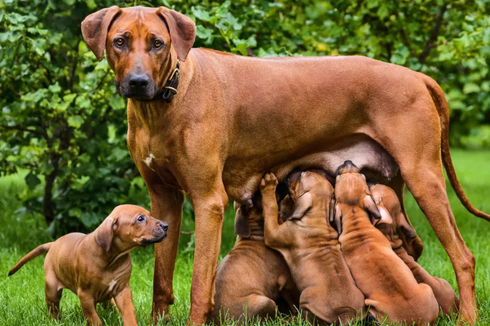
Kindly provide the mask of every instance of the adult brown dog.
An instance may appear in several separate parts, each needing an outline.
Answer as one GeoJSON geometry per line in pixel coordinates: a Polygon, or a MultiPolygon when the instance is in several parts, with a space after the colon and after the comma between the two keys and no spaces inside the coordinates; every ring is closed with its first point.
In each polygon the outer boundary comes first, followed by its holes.
{"type": "Polygon", "coordinates": [[[338,233],[329,225],[330,213],[334,204],[334,190],[330,183],[321,175],[315,172],[306,171],[301,173],[299,177],[290,184],[291,199],[294,203],[292,215],[282,225],[278,224],[278,208],[275,193],[278,182],[274,174],[266,174],[260,185],[262,196],[263,213],[265,221],[265,242],[268,246],[281,252],[289,267],[294,280],[301,293],[300,298],[300,308],[311,323],[315,319],[322,324],[330,324],[338,322],[346,324],[357,319],[363,319],[365,310],[363,293],[357,288],[347,265],[343,258],[338,240],[338,233]]]}
{"type": "Polygon", "coordinates": [[[378,321],[399,322],[410,324],[425,325],[434,323],[438,316],[438,304],[430,287],[425,284],[418,284],[408,266],[393,252],[390,243],[382,233],[373,226],[370,215],[377,219],[381,217],[376,205],[371,195],[364,176],[359,173],[359,169],[350,161],[346,161],[339,169],[335,187],[335,197],[336,201],[335,214],[335,221],[340,234],[339,240],[342,248],[342,252],[357,285],[366,297],[365,302],[370,308],[370,312],[378,321]]]}
{"type": "Polygon", "coordinates": [[[166,237],[168,225],[152,217],[148,211],[138,206],[132,205],[119,205],[111,213],[95,231],[87,235],[80,233],[71,233],[64,236],[55,241],[41,245],[22,258],[9,272],[9,276],[13,274],[26,263],[38,256],[47,253],[44,264],[45,276],[45,299],[52,316],[59,319],[59,304],[64,287],[69,289],[79,297],[84,316],[90,325],[103,325],[96,312],[96,303],[114,299],[117,306],[122,315],[124,326],[137,325],[136,315],[132,300],[132,294],[129,285],[132,266],[129,252],[135,248],[162,241],[166,237]]]}
{"type": "Polygon", "coordinates": [[[282,297],[287,304],[286,310],[295,311],[299,305],[299,292],[295,285],[288,267],[280,253],[267,247],[264,242],[264,220],[261,207],[260,198],[254,201],[253,207],[249,208],[235,204],[236,215],[235,220],[235,233],[239,236],[233,248],[218,266],[216,281],[215,307],[210,318],[215,322],[224,321],[226,316],[237,320],[241,317],[249,319],[255,316],[264,317],[274,317],[278,304],[282,297]]]}
{"type": "Polygon", "coordinates": [[[411,238],[414,239],[416,235],[415,230],[408,224],[406,219],[402,212],[399,201],[394,191],[385,185],[375,184],[369,187],[373,198],[379,210],[381,217],[375,224],[376,228],[380,230],[390,242],[391,246],[395,252],[411,270],[418,283],[423,283],[429,285],[432,289],[435,297],[443,313],[448,314],[456,312],[459,304],[459,299],[449,283],[446,280],[432,276],[413,259],[407,252],[403,246],[403,242],[398,234],[412,234],[411,238]]]}
{"type": "Polygon", "coordinates": [[[406,68],[362,57],[249,58],[203,49],[191,49],[195,36],[195,24],[182,14],[165,8],[119,8],[114,6],[89,15],[81,24],[85,42],[101,61],[106,49],[108,63],[115,72],[119,93],[128,99],[128,143],[131,154],[148,187],[152,203],[152,215],[173,225],[167,241],[156,246],[153,315],[157,317],[165,312],[174,300],[172,284],[177,249],[184,192],[189,195],[196,217],[196,245],[191,292],[190,323],[203,324],[213,305],[212,299],[221,237],[223,216],[229,196],[236,201],[249,204],[265,172],[272,170],[281,181],[295,166],[320,167],[331,173],[344,159],[352,159],[366,174],[372,164],[375,172],[393,180],[389,185],[396,191],[402,203],[405,182],[449,255],[455,270],[462,300],[460,318],[473,323],[477,316],[474,282],[474,257],[466,246],[458,230],[448,201],[441,162],[445,166],[452,185],[461,201],[470,212],[488,220],[490,216],[472,207],[457,180],[450,156],[448,139],[449,113],[442,89],[431,78],[406,68]],[[354,156],[328,159],[330,153],[341,155],[354,146],[359,147],[354,156]],[[180,72],[174,73],[179,61],[180,72]],[[283,165],[281,174],[276,170],[283,165]]]}

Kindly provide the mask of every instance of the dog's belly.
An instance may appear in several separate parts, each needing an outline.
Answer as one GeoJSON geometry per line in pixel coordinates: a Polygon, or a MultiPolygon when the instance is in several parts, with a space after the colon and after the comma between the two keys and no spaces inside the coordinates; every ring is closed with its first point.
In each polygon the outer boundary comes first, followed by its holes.
{"type": "Polygon", "coordinates": [[[399,167],[392,157],[375,141],[364,135],[357,134],[341,140],[334,145],[320,148],[318,152],[311,153],[301,157],[294,157],[294,152],[291,153],[290,158],[277,162],[266,161],[261,158],[236,158],[227,160],[223,172],[223,181],[228,195],[234,200],[243,204],[250,204],[254,193],[258,190],[258,186],[263,175],[270,171],[274,173],[280,182],[284,180],[291,171],[318,168],[325,170],[330,177],[333,184],[336,170],[346,160],[350,160],[361,169],[368,179],[381,183],[387,183],[398,171],[399,167]]]}

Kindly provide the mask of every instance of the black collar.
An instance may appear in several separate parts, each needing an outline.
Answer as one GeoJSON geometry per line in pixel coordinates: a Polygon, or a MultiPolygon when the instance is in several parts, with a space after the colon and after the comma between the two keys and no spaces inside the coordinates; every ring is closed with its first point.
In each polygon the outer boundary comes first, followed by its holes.
{"type": "Polygon", "coordinates": [[[170,103],[175,95],[176,95],[178,91],[177,90],[179,82],[180,66],[180,61],[177,61],[176,67],[172,72],[165,85],[162,90],[157,93],[152,99],[146,100],[147,101],[154,101],[160,99],[162,99],[168,103],[170,103]]]}

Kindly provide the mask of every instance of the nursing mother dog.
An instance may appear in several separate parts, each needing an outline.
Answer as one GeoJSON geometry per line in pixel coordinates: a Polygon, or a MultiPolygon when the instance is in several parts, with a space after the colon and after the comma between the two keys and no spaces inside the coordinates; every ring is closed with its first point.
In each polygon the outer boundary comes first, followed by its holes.
{"type": "Polygon", "coordinates": [[[472,323],[476,322],[477,312],[474,284],[474,258],[461,237],[448,201],[442,167],[443,162],[451,183],[462,203],[472,213],[489,221],[490,216],[472,206],[458,182],[450,156],[448,138],[449,118],[448,107],[442,91],[435,81],[424,75],[402,67],[363,57],[248,58],[206,49],[192,49],[196,32],[194,23],[184,15],[164,7],[154,8],[113,6],[91,14],[82,22],[82,33],[87,44],[100,61],[107,52],[108,63],[114,72],[118,92],[128,99],[128,145],[133,159],[148,186],[152,204],[152,215],[170,224],[168,240],[156,246],[153,310],[153,316],[168,315],[168,306],[174,302],[172,283],[179,233],[184,192],[188,194],[195,211],[196,227],[196,244],[191,293],[190,323],[204,324],[213,305],[212,300],[224,213],[229,197],[242,204],[250,205],[264,172],[272,171],[280,181],[294,168],[304,165],[320,167],[330,173],[338,166],[338,159],[331,161],[328,156],[335,151],[340,155],[357,145],[356,156],[339,159],[350,159],[361,169],[392,180],[388,185],[394,188],[403,204],[403,189],[405,182],[448,254],[455,269],[461,299],[459,319],[472,323]]]}

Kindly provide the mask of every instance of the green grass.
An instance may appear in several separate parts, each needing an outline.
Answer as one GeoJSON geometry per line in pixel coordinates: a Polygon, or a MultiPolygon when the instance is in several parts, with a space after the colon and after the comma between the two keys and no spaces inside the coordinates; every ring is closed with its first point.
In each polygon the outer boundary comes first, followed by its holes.
{"type": "MultiPolygon", "coordinates": [[[[8,270],[24,255],[33,248],[40,244],[51,240],[45,231],[46,225],[39,215],[23,214],[19,209],[21,205],[14,196],[25,188],[22,176],[13,176],[0,178],[0,325],[79,325],[84,323],[79,302],[76,296],[68,290],[64,291],[61,303],[62,323],[50,319],[44,302],[43,279],[43,258],[37,258],[25,266],[12,277],[7,277],[8,270]]],[[[488,261],[490,246],[490,224],[469,214],[459,202],[452,189],[448,186],[449,198],[460,230],[467,244],[476,257],[476,285],[480,314],[479,325],[490,325],[490,287],[488,283],[490,270],[488,261]]],[[[473,204],[483,211],[490,212],[490,151],[469,151],[453,150],[452,155],[460,181],[473,204]]],[[[455,276],[448,258],[423,215],[412,198],[408,195],[407,204],[409,215],[424,244],[424,252],[419,262],[432,274],[446,279],[456,288],[455,276]]],[[[132,251],[133,269],[131,284],[139,325],[147,325],[150,320],[152,293],[153,265],[153,247],[132,251]]],[[[185,325],[189,310],[189,298],[192,269],[192,256],[186,250],[190,235],[182,235],[175,273],[174,286],[176,301],[171,310],[171,325],[185,325]]],[[[222,258],[232,248],[235,238],[233,231],[233,213],[229,207],[225,217],[225,226],[221,254],[222,258]]],[[[105,325],[122,325],[121,317],[114,309],[98,307],[99,314],[105,325]]],[[[272,325],[287,324],[302,325],[301,321],[295,319],[290,321],[281,318],[266,323],[272,325]]],[[[455,325],[455,318],[441,317],[438,325],[455,325]]],[[[184,216],[183,230],[193,230],[193,225],[190,217],[184,216]]]]}

